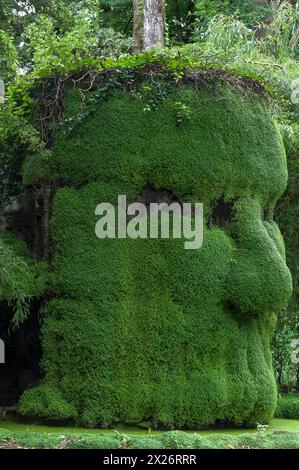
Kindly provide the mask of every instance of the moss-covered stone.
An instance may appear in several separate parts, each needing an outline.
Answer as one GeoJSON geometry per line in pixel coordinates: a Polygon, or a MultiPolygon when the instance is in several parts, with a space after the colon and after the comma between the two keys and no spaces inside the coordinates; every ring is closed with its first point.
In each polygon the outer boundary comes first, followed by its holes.
{"type": "MultiPolygon", "coordinates": [[[[68,135],[61,132],[54,143],[50,165],[52,179],[60,184],[53,201],[51,227],[53,258],[51,265],[51,294],[42,328],[44,381],[38,388],[25,392],[19,406],[20,413],[51,418],[57,401],[55,418],[71,418],[87,426],[107,426],[117,421],[132,422],[151,420],[155,426],[192,428],[221,421],[249,425],[268,422],[275,411],[277,393],[271,362],[269,344],[275,322],[275,312],[284,307],[291,293],[291,277],[285,264],[283,243],[277,226],[269,216],[265,221],[262,214],[271,212],[287,181],[285,154],[279,132],[266,106],[259,97],[224,85],[197,90],[191,85],[172,86],[166,97],[153,109],[146,112],[147,104],[142,94],[117,91],[68,135]],[[230,201],[234,216],[223,226],[205,224],[203,247],[199,250],[184,250],[182,240],[118,239],[98,240],[94,233],[96,220],[95,207],[100,202],[116,203],[118,194],[126,194],[129,201],[137,201],[146,186],[166,190],[176,199],[186,202],[203,202],[206,223],[219,200],[230,201]],[[183,104],[188,111],[188,120],[177,119],[177,109],[183,104]]],[[[70,106],[72,110],[76,107],[72,96],[70,106]]]]}

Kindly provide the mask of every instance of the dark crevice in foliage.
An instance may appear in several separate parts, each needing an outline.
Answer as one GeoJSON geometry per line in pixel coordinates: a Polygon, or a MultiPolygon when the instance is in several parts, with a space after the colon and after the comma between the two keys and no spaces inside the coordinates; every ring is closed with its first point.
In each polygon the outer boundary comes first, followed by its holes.
{"type": "Polygon", "coordinates": [[[166,189],[156,189],[150,185],[146,185],[141,192],[139,202],[143,203],[147,208],[152,203],[165,203],[170,204],[174,202],[181,204],[181,202],[177,199],[173,193],[166,189]]]}
{"type": "Polygon", "coordinates": [[[0,407],[4,408],[8,406],[16,405],[20,397],[24,390],[37,384],[41,376],[40,364],[41,356],[41,348],[39,336],[40,330],[40,317],[42,301],[37,298],[30,306],[31,314],[17,330],[11,330],[11,307],[4,302],[1,302],[0,331],[0,337],[5,341],[5,354],[6,362],[0,367],[0,407]]]}
{"type": "Polygon", "coordinates": [[[274,209],[271,205],[271,207],[262,208],[261,211],[261,216],[262,220],[269,221],[273,221],[274,217],[274,209]]]}
{"type": "Polygon", "coordinates": [[[232,222],[234,214],[234,209],[235,201],[225,201],[223,197],[213,203],[212,207],[212,211],[210,216],[208,220],[208,228],[212,229],[211,228],[215,226],[219,227],[224,228],[232,222]]]}
{"type": "Polygon", "coordinates": [[[247,323],[253,319],[258,317],[257,313],[253,311],[247,312],[242,311],[238,305],[237,305],[233,302],[229,300],[225,300],[222,302],[222,306],[225,312],[235,320],[240,327],[246,325],[246,322],[247,323]]]}
{"type": "Polygon", "coordinates": [[[29,251],[36,260],[49,259],[50,253],[49,228],[48,228],[50,213],[50,206],[54,189],[46,185],[41,187],[32,187],[26,190],[3,207],[0,211],[0,217],[1,229],[10,232],[14,233],[17,238],[25,243],[29,251]]]}

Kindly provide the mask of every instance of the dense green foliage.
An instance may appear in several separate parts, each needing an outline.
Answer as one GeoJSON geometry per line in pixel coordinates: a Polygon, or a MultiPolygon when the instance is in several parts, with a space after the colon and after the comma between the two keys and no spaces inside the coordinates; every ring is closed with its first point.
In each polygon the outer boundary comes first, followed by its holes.
{"type": "Polygon", "coordinates": [[[299,188],[298,184],[299,176],[299,130],[297,125],[293,131],[289,127],[283,128],[284,141],[288,157],[288,163],[289,177],[287,189],[283,197],[280,199],[276,209],[276,219],[284,237],[287,249],[286,251],[287,263],[292,273],[294,290],[293,295],[286,310],[281,311],[278,316],[278,320],[273,341],[273,358],[277,381],[280,389],[284,392],[295,390],[299,390],[299,369],[298,364],[292,361],[292,354],[294,350],[293,342],[299,338],[299,268],[298,264],[299,254],[298,224],[299,218],[299,188]]]}
{"type": "Polygon", "coordinates": [[[205,35],[209,23],[215,16],[219,14],[232,15],[236,18],[244,23],[246,27],[253,28],[251,27],[256,26],[265,20],[271,13],[271,8],[269,4],[259,3],[253,7],[252,0],[195,0],[195,14],[194,35],[199,38],[205,35]]]}
{"type": "MultiPolygon", "coordinates": [[[[248,90],[217,84],[197,90],[191,85],[160,84],[166,89],[161,100],[148,110],[148,88],[146,82],[133,92],[116,91],[70,131],[57,135],[48,164],[54,181],[67,186],[57,190],[53,203],[51,229],[54,251],[51,267],[50,288],[53,298],[48,305],[42,329],[44,381],[40,387],[26,391],[19,406],[20,413],[51,418],[71,418],[87,426],[107,426],[116,421],[133,422],[151,420],[154,426],[193,427],[221,422],[252,425],[270,420],[276,405],[276,387],[271,364],[269,345],[275,321],[273,313],[284,307],[291,293],[291,278],[285,263],[283,246],[277,226],[270,218],[264,220],[261,209],[270,210],[286,185],[287,176],[284,149],[277,127],[261,99],[248,90]],[[234,204],[234,216],[225,228],[216,226],[205,230],[203,247],[199,250],[184,251],[181,240],[109,239],[99,241],[94,234],[96,205],[102,201],[115,202],[118,194],[125,194],[131,202],[139,199],[143,189],[148,186],[168,191],[176,200],[204,202],[206,221],[213,208],[221,198],[234,204]],[[177,103],[189,110],[187,120],[177,119],[177,103]]],[[[76,108],[81,112],[80,101],[71,92],[66,115],[67,123],[76,108]]]]}
{"type": "Polygon", "coordinates": [[[278,418],[292,419],[296,419],[299,420],[299,395],[295,395],[289,394],[291,395],[283,395],[279,397],[276,410],[274,415],[278,418]]]}
{"type": "Polygon", "coordinates": [[[6,302],[12,309],[12,316],[11,320],[14,327],[19,326],[27,317],[29,310],[29,303],[32,298],[41,296],[44,291],[45,286],[44,271],[45,265],[32,259],[29,254],[24,243],[21,242],[11,235],[7,234],[2,234],[0,240],[0,300],[6,302]]]}

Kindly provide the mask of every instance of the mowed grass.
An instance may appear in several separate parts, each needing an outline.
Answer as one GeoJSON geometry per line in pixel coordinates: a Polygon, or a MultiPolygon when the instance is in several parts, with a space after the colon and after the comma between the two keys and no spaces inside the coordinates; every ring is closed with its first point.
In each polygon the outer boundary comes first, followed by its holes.
{"type": "Polygon", "coordinates": [[[209,449],[234,448],[267,449],[276,448],[280,449],[299,448],[299,420],[274,419],[266,430],[246,429],[224,429],[192,431],[170,431],[166,432],[146,430],[138,430],[131,428],[123,428],[103,430],[99,429],[85,429],[70,427],[62,427],[33,424],[22,424],[10,421],[0,421],[0,448],[53,448],[59,449],[64,448],[69,449],[73,448],[98,449],[137,448],[150,449],[175,449],[186,448],[209,449]]]}
{"type": "MultiPolygon", "coordinates": [[[[22,432],[27,431],[41,433],[60,433],[83,434],[110,434],[115,431],[126,434],[148,435],[151,434],[162,434],[162,431],[158,431],[145,429],[135,426],[119,426],[109,429],[103,429],[95,428],[91,429],[72,426],[57,426],[49,424],[27,423],[22,423],[12,420],[0,420],[0,429],[15,432],[22,432]]],[[[203,429],[196,431],[183,431],[186,433],[194,433],[202,435],[206,435],[223,434],[230,435],[251,434],[256,433],[256,429],[248,428],[216,428],[212,429],[203,429]]],[[[279,431],[290,432],[299,432],[299,420],[293,419],[284,419],[275,418],[271,422],[266,430],[273,432],[279,431]]]]}

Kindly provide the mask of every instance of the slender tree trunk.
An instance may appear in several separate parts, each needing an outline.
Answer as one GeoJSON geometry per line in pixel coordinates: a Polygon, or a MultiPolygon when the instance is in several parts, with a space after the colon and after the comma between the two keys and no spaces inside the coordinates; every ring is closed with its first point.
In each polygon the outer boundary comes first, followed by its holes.
{"type": "Polygon", "coordinates": [[[178,41],[181,43],[183,42],[183,37],[181,23],[180,8],[178,2],[178,0],[174,0],[174,8],[175,16],[177,21],[176,26],[176,33],[178,41]]]}
{"type": "Polygon", "coordinates": [[[283,2],[287,2],[290,3],[295,6],[297,1],[298,0],[268,0],[268,2],[272,7],[273,9],[277,9],[283,2]]]}
{"type": "Polygon", "coordinates": [[[299,25],[298,25],[296,30],[290,41],[290,45],[291,47],[295,47],[296,45],[299,41],[299,25]]]}
{"type": "MultiPolygon", "coordinates": [[[[37,226],[37,228],[40,232],[40,246],[36,247],[40,252],[40,258],[49,261],[50,257],[50,235],[49,231],[50,211],[52,195],[52,191],[49,185],[45,185],[42,190],[40,196],[42,199],[42,207],[43,213],[41,221],[37,226]]],[[[37,198],[39,196],[37,193],[37,198]]],[[[39,206],[37,204],[37,209],[39,206]]]]}
{"type": "Polygon", "coordinates": [[[164,45],[165,29],[165,0],[144,0],[144,49],[147,50],[151,49],[158,45],[164,45]]]}
{"type": "Polygon", "coordinates": [[[270,4],[274,10],[278,8],[280,6],[281,2],[281,0],[270,0],[270,4]]]}
{"type": "Polygon", "coordinates": [[[296,383],[295,387],[298,392],[299,390],[299,367],[297,368],[296,379],[296,383]]]}
{"type": "Polygon", "coordinates": [[[133,34],[134,52],[137,53],[141,52],[143,49],[143,33],[144,11],[144,0],[133,0],[133,34]]]}

